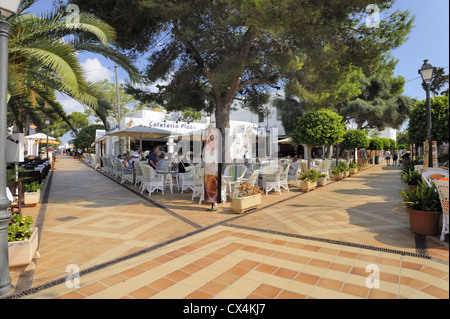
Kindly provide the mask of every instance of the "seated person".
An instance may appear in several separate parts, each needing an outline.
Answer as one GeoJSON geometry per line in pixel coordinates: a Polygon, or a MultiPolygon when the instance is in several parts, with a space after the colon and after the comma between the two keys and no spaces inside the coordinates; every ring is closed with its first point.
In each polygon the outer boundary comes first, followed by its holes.
{"type": "Polygon", "coordinates": [[[134,167],[133,160],[132,162],[132,157],[131,155],[127,155],[125,160],[123,161],[124,165],[125,168],[129,169],[133,169],[134,167]]]}
{"type": "Polygon", "coordinates": [[[293,160],[292,164],[290,165],[289,172],[287,172],[291,175],[294,175],[296,172],[297,167],[299,163],[296,157],[295,157],[291,160],[293,160]]]}
{"type": "Polygon", "coordinates": [[[165,156],[162,154],[161,153],[158,157],[158,161],[156,165],[157,169],[155,170],[160,171],[164,171],[166,170],[165,166],[167,161],[165,160],[165,156]]]}

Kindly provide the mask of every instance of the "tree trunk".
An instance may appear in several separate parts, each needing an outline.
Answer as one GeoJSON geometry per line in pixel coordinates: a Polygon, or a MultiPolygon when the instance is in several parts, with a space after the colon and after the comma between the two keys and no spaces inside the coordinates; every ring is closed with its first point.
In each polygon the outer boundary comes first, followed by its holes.
{"type": "Polygon", "coordinates": [[[222,163],[225,163],[225,145],[226,129],[230,127],[230,111],[231,103],[227,103],[227,99],[225,94],[222,94],[218,97],[216,97],[216,109],[215,113],[216,123],[216,128],[220,129],[222,139],[221,141],[221,148],[222,152],[221,156],[222,160],[222,163]]]}

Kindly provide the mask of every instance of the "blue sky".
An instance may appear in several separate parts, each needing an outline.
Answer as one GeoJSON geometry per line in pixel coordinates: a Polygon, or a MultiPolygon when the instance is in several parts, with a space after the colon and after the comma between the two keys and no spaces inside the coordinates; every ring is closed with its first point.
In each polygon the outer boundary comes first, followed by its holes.
{"type": "MultiPolygon", "coordinates": [[[[395,73],[404,77],[407,82],[405,86],[404,94],[421,100],[425,98],[425,93],[422,88],[418,72],[422,65],[424,59],[428,59],[433,66],[447,67],[445,71],[448,75],[449,57],[449,0],[397,0],[394,9],[405,10],[409,9],[416,19],[414,24],[415,26],[409,36],[409,40],[393,52],[393,56],[400,60],[395,73]]],[[[105,78],[113,82],[115,81],[114,70],[114,63],[98,56],[82,54],[80,59],[87,72],[87,76],[91,80],[97,81],[105,78]]],[[[30,9],[34,13],[39,13],[51,10],[53,0],[40,0],[30,9]]],[[[60,98],[68,114],[79,109],[80,106],[75,102],[68,99],[60,98]]],[[[119,74],[120,81],[126,80],[128,76],[120,69],[119,74]]]]}

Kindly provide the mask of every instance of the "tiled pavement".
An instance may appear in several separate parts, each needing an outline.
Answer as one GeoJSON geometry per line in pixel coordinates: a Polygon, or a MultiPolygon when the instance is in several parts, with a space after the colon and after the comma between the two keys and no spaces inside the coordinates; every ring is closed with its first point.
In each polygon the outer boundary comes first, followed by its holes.
{"type": "Polygon", "coordinates": [[[136,188],[128,184],[122,186],[107,176],[69,157],[60,156],[48,182],[47,195],[40,207],[27,208],[25,213],[34,216],[42,231],[39,250],[41,257],[36,260],[36,269],[10,269],[16,289],[5,298],[67,298],[117,299],[121,298],[204,299],[216,298],[221,299],[292,299],[313,298],[320,299],[381,298],[385,299],[408,298],[449,298],[448,240],[441,243],[437,237],[416,238],[409,230],[408,216],[391,210],[399,204],[398,192],[403,186],[398,177],[398,170],[377,165],[345,180],[337,182],[304,194],[293,186],[289,193],[266,195],[259,210],[243,215],[236,215],[230,212],[228,203],[220,205],[217,212],[207,211],[208,204],[198,205],[198,201],[190,201],[191,193],[182,195],[175,190],[173,194],[140,195],[136,188]],[[68,265],[79,267],[81,274],[79,280],[68,277],[73,271],[68,265]],[[369,279],[376,274],[375,282],[369,279]]]}

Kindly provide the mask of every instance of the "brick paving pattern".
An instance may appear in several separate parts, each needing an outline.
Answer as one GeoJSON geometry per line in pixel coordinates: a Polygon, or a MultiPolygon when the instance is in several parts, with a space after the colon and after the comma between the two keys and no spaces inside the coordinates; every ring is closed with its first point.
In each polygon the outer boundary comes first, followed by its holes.
{"type": "Polygon", "coordinates": [[[402,185],[396,169],[376,165],[354,176],[304,194],[292,184],[290,193],[264,195],[262,205],[255,211],[240,216],[229,211],[229,203],[221,204],[217,212],[207,212],[208,204],[198,205],[198,201],[191,201],[191,193],[181,194],[174,189],[174,193],[141,195],[136,187],[126,183],[121,185],[109,177],[72,158],[60,156],[52,173],[48,201],[37,207],[25,208],[25,214],[41,220],[42,224],[39,252],[41,256],[36,262],[36,270],[31,267],[10,270],[16,289],[5,298],[64,298],[117,299],[121,298],[198,299],[306,299],[346,299],[449,298],[448,240],[440,243],[439,236],[426,237],[428,256],[417,256],[415,236],[409,230],[408,216],[391,210],[399,204],[402,185]],[[78,287],[68,288],[66,278],[69,274],[68,265],[76,265],[82,272],[78,287]],[[379,270],[379,285],[372,285],[368,278],[373,272],[374,267],[379,270]]]}

